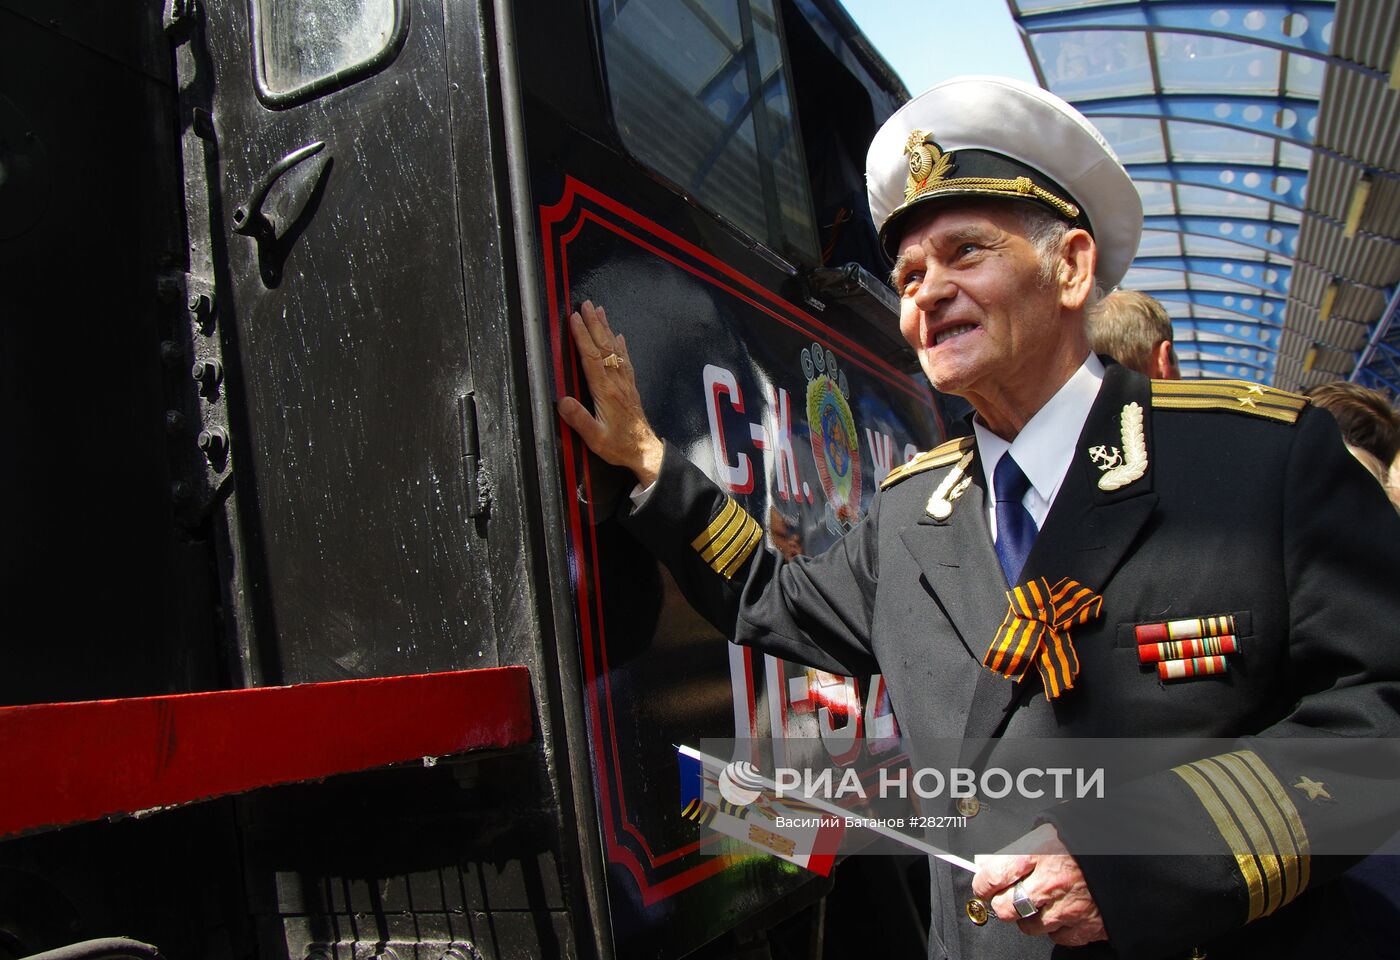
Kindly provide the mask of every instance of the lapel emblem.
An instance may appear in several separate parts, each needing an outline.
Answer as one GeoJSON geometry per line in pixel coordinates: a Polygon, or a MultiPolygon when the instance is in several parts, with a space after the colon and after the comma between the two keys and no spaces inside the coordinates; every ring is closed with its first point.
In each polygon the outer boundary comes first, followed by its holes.
{"type": "Polygon", "coordinates": [[[1099,445],[1090,448],[1088,452],[1091,459],[1102,473],[1098,484],[1101,490],[1113,491],[1132,483],[1144,476],[1148,465],[1147,451],[1143,426],[1143,411],[1139,403],[1133,402],[1124,406],[1121,413],[1120,428],[1122,448],[1099,445]]]}
{"type": "Polygon", "coordinates": [[[935,520],[941,522],[946,521],[951,515],[953,502],[963,494],[971,483],[972,478],[966,472],[973,459],[973,453],[970,449],[954,466],[931,495],[926,507],[926,513],[935,520]]]}

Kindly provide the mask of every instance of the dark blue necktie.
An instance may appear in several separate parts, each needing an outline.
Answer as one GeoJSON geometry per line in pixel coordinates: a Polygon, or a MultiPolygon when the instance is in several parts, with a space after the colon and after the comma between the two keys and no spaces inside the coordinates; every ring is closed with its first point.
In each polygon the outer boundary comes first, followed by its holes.
{"type": "Polygon", "coordinates": [[[1009,585],[1016,585],[1038,531],[1032,518],[1022,501],[1030,486],[1029,480],[1009,452],[1003,454],[994,471],[993,479],[997,533],[995,549],[1009,585]]]}

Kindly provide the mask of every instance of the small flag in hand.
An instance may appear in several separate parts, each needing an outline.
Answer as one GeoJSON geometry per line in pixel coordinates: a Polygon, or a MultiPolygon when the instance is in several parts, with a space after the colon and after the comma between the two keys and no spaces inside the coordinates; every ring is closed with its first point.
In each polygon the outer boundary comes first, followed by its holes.
{"type": "Polygon", "coordinates": [[[775,786],[750,763],[739,760],[728,764],[682,745],[678,749],[682,816],[826,877],[831,870],[845,829],[843,817],[816,809],[794,798],[778,797],[775,786]]]}

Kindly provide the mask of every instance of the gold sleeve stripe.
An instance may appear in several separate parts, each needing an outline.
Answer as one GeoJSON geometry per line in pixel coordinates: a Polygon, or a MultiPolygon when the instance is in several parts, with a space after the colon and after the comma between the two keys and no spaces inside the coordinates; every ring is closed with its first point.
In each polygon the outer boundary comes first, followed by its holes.
{"type": "Polygon", "coordinates": [[[1253,751],[1243,750],[1236,754],[1254,773],[1265,787],[1281,811],[1293,837],[1300,859],[1299,868],[1299,893],[1307,888],[1310,877],[1310,842],[1298,811],[1287,791],[1269,767],[1253,751]]]}
{"type": "Polygon", "coordinates": [[[746,530],[747,513],[740,508],[726,527],[706,549],[700,552],[701,559],[718,569],[717,558],[728,553],[737,540],[741,540],[746,530]]]}
{"type": "Polygon", "coordinates": [[[881,491],[915,474],[948,465],[957,461],[975,444],[974,437],[960,437],[946,442],[928,451],[918,454],[914,458],[895,468],[879,483],[881,491]]]}
{"type": "Polygon", "coordinates": [[[1284,896],[1281,906],[1289,903],[1301,892],[1300,875],[1302,861],[1295,837],[1275,799],[1252,767],[1247,764],[1242,756],[1247,750],[1212,758],[1230,772],[1258,811],[1272,839],[1275,849],[1279,852],[1284,882],[1284,896]]]}
{"type": "Polygon", "coordinates": [[[1211,784],[1194,769],[1194,764],[1172,768],[1190,786],[1210,816],[1227,847],[1234,855],[1248,893],[1248,908],[1246,923],[1252,922],[1264,914],[1265,903],[1264,883],[1258,864],[1252,855],[1244,852],[1246,848],[1245,840],[1229,811],[1211,784]]]}
{"type": "Polygon", "coordinates": [[[716,809],[713,805],[698,799],[692,799],[682,811],[682,817],[704,825],[708,825],[715,819],[716,809]]]}
{"type": "Polygon", "coordinates": [[[711,568],[728,580],[747,561],[762,540],[763,528],[732,498],[728,498],[726,504],[703,532],[692,541],[692,547],[711,568]]]}
{"type": "Polygon", "coordinates": [[[761,540],[763,532],[759,524],[745,513],[745,527],[736,538],[730,550],[719,556],[712,563],[713,568],[727,579],[731,579],[734,574],[751,556],[761,540]]]}
{"type": "Polygon", "coordinates": [[[1177,767],[1175,771],[1192,787],[1235,857],[1250,896],[1249,921],[1267,915],[1296,898],[1307,887],[1310,877],[1310,844],[1296,806],[1276,776],[1256,753],[1246,749],[1177,767]]]}
{"type": "Polygon", "coordinates": [[[1266,897],[1265,916],[1272,914],[1284,901],[1284,886],[1280,859],[1261,817],[1251,806],[1238,786],[1224,769],[1212,758],[1192,764],[1213,786],[1242,829],[1254,854],[1262,869],[1266,885],[1266,897]]]}
{"type": "Polygon", "coordinates": [[[727,497],[725,506],[704,531],[692,541],[692,547],[698,552],[702,552],[702,558],[708,560],[704,552],[712,543],[722,533],[735,517],[740,508],[736,501],[727,497]]]}

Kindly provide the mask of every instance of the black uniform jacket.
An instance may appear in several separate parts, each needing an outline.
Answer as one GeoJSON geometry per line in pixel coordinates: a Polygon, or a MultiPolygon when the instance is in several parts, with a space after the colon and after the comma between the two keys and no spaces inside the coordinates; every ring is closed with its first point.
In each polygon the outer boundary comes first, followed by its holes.
{"type": "MultiPolygon", "coordinates": [[[[1324,885],[1350,861],[1311,854],[1329,831],[1389,816],[1400,803],[1397,787],[1319,755],[1303,765],[1279,745],[1288,737],[1395,737],[1400,731],[1400,521],[1372,477],[1348,455],[1332,417],[1290,394],[1237,381],[1153,382],[1112,363],[1020,580],[1073,578],[1103,595],[1101,615],[1071,631],[1081,668],[1073,689],[1050,702],[1034,669],[1017,685],[980,665],[1007,611],[1007,587],[986,526],[983,470],[976,460],[965,471],[971,482],[944,521],[928,515],[928,501],[973,439],[953,441],[891,476],[860,524],[822,555],[787,562],[763,541],[758,524],[669,445],[661,475],[646,503],[622,521],[671,568],[690,601],[734,641],[828,670],[855,675],[882,673],[915,765],[921,737],[1248,737],[1226,754],[1179,765],[1104,800],[1057,805],[1049,817],[1072,852],[1111,828],[1130,834],[1136,822],[1208,840],[1216,856],[1079,856],[1111,944],[1055,955],[1141,957],[1186,956],[1199,947],[1211,958],[1349,955],[1347,916],[1324,885]],[[1232,614],[1239,644],[1224,674],[1165,682],[1138,656],[1135,624],[1232,614]],[[1145,473],[1117,490],[1103,490],[1092,448],[1126,448],[1121,413],[1132,402],[1144,411],[1145,473]]],[[[970,876],[936,864],[931,957],[1044,957],[1052,945],[1001,922],[975,927],[961,917],[970,876]]]]}

